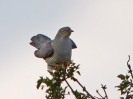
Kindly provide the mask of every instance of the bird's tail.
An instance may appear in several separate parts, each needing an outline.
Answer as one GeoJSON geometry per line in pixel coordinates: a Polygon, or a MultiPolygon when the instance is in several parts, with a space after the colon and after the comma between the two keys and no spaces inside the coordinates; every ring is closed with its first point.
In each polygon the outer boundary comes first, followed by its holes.
{"type": "Polygon", "coordinates": [[[42,34],[38,34],[37,36],[33,36],[31,39],[32,42],[30,42],[30,45],[34,46],[35,48],[39,49],[43,46],[45,46],[43,45],[50,41],[52,40],[48,37],[42,34]]]}

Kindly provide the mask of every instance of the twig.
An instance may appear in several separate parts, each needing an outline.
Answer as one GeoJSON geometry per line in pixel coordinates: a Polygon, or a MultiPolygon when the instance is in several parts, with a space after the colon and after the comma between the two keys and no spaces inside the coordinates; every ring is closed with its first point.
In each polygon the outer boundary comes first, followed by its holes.
{"type": "Polygon", "coordinates": [[[131,83],[130,86],[127,91],[127,95],[125,96],[128,96],[132,87],[132,79],[130,79],[131,83]]]}
{"type": "Polygon", "coordinates": [[[71,90],[74,95],[75,95],[75,93],[71,86],[70,85],[65,78],[65,81],[71,90]]]}
{"type": "Polygon", "coordinates": [[[76,78],[72,77],[71,78],[75,81],[82,87],[83,91],[85,91],[89,97],[90,96],[92,99],[96,99],[86,90],[86,88],[81,85],[81,84],[76,78]]]}
{"type": "Polygon", "coordinates": [[[102,87],[100,87],[104,90],[105,96],[107,99],[108,99],[108,97],[105,89],[107,89],[106,85],[103,86],[101,83],[102,87]]]}
{"type": "Polygon", "coordinates": [[[64,78],[64,81],[67,83],[68,87],[69,87],[76,98],[77,99],[78,99],[77,96],[76,96],[74,91],[66,79],[65,75],[66,73],[66,67],[64,62],[64,76],[63,74],[64,78]]]}
{"type": "Polygon", "coordinates": [[[129,58],[127,62],[127,66],[131,64],[129,64],[130,59],[130,55],[128,55],[129,58]]]}
{"type": "Polygon", "coordinates": [[[129,71],[128,71],[131,75],[131,76],[133,80],[133,75],[130,64],[129,63],[130,59],[130,55],[128,56],[129,58],[128,62],[127,60],[127,65],[129,69],[129,71]]]}
{"type": "Polygon", "coordinates": [[[96,91],[101,98],[104,99],[104,98],[98,91],[97,89],[96,91]]]}

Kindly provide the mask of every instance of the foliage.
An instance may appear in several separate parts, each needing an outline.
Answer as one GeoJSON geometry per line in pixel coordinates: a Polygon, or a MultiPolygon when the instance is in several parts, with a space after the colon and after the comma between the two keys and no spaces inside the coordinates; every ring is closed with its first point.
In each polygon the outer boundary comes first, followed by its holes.
{"type": "MultiPolygon", "coordinates": [[[[101,88],[102,88],[105,94],[105,96],[103,96],[98,92],[100,91],[96,90],[97,94],[101,97],[100,98],[92,95],[86,90],[85,86],[82,85],[74,76],[75,72],[76,73],[80,75],[81,75],[79,69],[79,65],[74,65],[76,64],[72,62],[70,66],[68,67],[65,66],[65,64],[61,66],[55,68],[57,69],[53,71],[48,71],[52,77],[51,79],[47,77],[46,78],[40,77],[40,78],[37,82],[37,88],[38,90],[41,86],[41,89],[44,89],[44,85],[41,84],[45,84],[46,93],[46,98],[49,99],[65,99],[66,94],[67,95],[70,95],[70,92],[65,89],[69,88],[71,88],[70,89],[72,93],[75,97],[77,99],[109,99],[106,90],[107,89],[106,85],[101,84],[101,88]],[[79,85],[83,90],[83,92],[79,92],[78,90],[74,90],[67,80],[70,79],[75,82],[79,84],[79,85]],[[64,82],[68,85],[63,88],[61,84],[63,83],[64,82]]],[[[117,77],[121,80],[121,83],[117,86],[115,87],[121,92],[121,96],[120,99],[133,99],[133,75],[130,64],[129,65],[130,57],[129,55],[129,61],[128,59],[127,64],[129,71],[128,69],[128,74],[124,75],[123,74],[119,74],[117,77]]]]}
{"type": "MultiPolygon", "coordinates": [[[[130,57],[129,55],[129,60],[127,62],[127,66],[129,70],[128,69],[128,74],[125,75],[121,74],[120,74],[116,77],[120,78],[121,81],[120,85],[116,86],[117,89],[118,87],[118,89],[121,93],[121,95],[125,95],[125,99],[133,99],[133,81],[132,83],[133,79],[133,73],[131,69],[131,67],[129,63],[130,59],[130,57]]],[[[121,97],[121,99],[124,99],[124,97],[121,97]]]]}
{"type": "MultiPolygon", "coordinates": [[[[48,71],[52,77],[51,79],[47,77],[46,78],[40,77],[40,78],[37,82],[37,89],[39,89],[41,87],[42,90],[44,87],[42,84],[44,83],[47,87],[49,89],[46,89],[46,98],[49,99],[64,99],[65,97],[65,95],[69,95],[70,93],[71,92],[66,92],[67,87],[69,87],[74,95],[77,99],[86,99],[90,97],[91,96],[87,93],[86,94],[78,91],[76,90],[74,91],[68,82],[67,79],[70,79],[74,81],[74,82],[78,82],[78,81],[74,76],[75,72],[76,73],[80,75],[80,72],[78,71],[79,69],[79,65],[75,65],[75,63],[71,63],[71,65],[67,68],[64,67],[66,66],[59,66],[58,69],[57,69],[54,71],[48,71]],[[66,86],[64,89],[61,85],[63,82],[67,82],[65,83],[69,86],[66,86]]],[[[85,87],[83,87],[85,92],[88,92],[86,91],[85,87]]]]}

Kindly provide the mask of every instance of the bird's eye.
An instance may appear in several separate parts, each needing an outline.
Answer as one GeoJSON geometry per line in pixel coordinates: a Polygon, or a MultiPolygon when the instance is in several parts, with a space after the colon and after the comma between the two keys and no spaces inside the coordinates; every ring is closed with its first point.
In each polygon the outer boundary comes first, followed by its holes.
{"type": "Polygon", "coordinates": [[[62,33],[65,33],[65,30],[61,30],[62,33]]]}

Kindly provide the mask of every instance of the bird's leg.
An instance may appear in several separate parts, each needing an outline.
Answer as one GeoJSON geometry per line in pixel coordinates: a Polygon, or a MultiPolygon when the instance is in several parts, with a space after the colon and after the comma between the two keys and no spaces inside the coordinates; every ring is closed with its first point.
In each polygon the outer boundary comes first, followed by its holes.
{"type": "Polygon", "coordinates": [[[59,70],[61,68],[59,64],[56,63],[55,68],[57,70],[59,70]]]}
{"type": "Polygon", "coordinates": [[[70,62],[68,60],[66,63],[65,61],[65,66],[68,67],[70,66],[70,62]]]}
{"type": "MultiPolygon", "coordinates": [[[[57,63],[55,65],[55,70],[60,70],[61,69],[61,65],[57,63]]],[[[68,62],[64,62],[65,68],[66,68],[70,66],[70,61],[66,61],[68,62]]]]}

